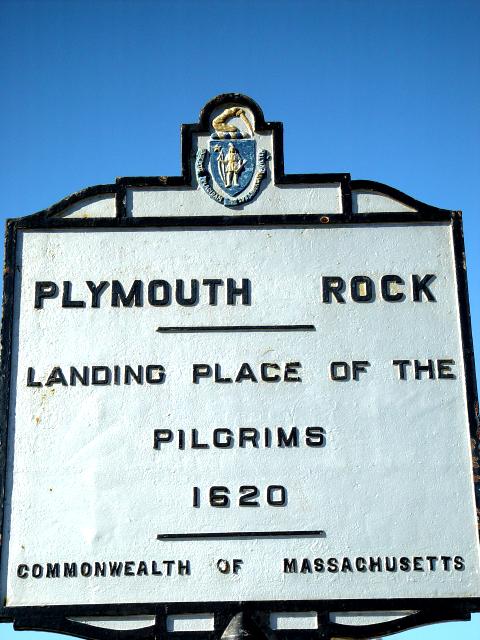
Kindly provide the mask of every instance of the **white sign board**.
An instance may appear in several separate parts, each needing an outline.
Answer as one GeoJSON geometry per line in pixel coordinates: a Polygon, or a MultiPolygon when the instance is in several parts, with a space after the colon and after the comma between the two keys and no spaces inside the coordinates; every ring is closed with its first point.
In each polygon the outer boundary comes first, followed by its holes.
{"type": "Polygon", "coordinates": [[[406,217],[392,212],[389,217],[267,218],[192,218],[189,223],[169,217],[102,221],[25,219],[11,225],[7,314],[5,366],[9,376],[8,440],[4,452],[6,470],[1,583],[6,609],[81,606],[136,612],[135,606],[156,603],[186,604],[243,602],[372,601],[396,600],[410,610],[422,599],[474,599],[480,596],[480,566],[471,452],[471,360],[465,348],[466,305],[456,218],[449,215],[406,217]]]}

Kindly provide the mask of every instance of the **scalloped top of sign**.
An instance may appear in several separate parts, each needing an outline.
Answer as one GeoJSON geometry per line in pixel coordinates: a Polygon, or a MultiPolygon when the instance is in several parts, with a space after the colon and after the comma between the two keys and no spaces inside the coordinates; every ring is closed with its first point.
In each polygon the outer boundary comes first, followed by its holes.
{"type": "Polygon", "coordinates": [[[91,219],[105,218],[186,217],[240,215],[283,215],[298,214],[325,217],[325,221],[332,216],[350,217],[360,215],[398,213],[412,214],[444,211],[419,201],[389,186],[369,180],[351,180],[349,173],[285,174],[283,156],[283,127],[281,122],[266,122],[262,111],[257,103],[247,96],[232,93],[219,95],[207,103],[201,112],[198,123],[182,125],[182,172],[180,176],[123,177],[110,184],[93,186],[71,195],[35,215],[43,218],[48,217],[91,219]]]}

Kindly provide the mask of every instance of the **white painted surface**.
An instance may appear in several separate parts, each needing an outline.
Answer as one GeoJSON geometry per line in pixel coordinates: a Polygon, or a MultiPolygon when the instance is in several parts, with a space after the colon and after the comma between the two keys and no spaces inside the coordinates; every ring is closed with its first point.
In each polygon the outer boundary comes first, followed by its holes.
{"type": "Polygon", "coordinates": [[[270,625],[272,630],[303,629],[317,629],[318,627],[317,612],[283,612],[281,613],[272,613],[270,616],[270,625]]]}
{"type": "Polygon", "coordinates": [[[62,212],[61,217],[66,218],[81,218],[85,219],[90,218],[113,218],[116,216],[115,201],[115,196],[111,194],[84,199],[73,205],[67,208],[62,212]]]}
{"type": "Polygon", "coordinates": [[[69,618],[69,620],[92,626],[109,629],[124,631],[149,627],[155,625],[155,616],[120,616],[116,617],[112,616],[97,617],[93,616],[91,617],[75,617],[69,618]]]}
{"type": "Polygon", "coordinates": [[[210,631],[214,630],[214,614],[183,614],[181,615],[171,615],[167,616],[166,624],[167,626],[167,631],[176,632],[187,632],[210,631]]]}
{"type": "Polygon", "coordinates": [[[14,339],[10,428],[5,544],[3,550],[2,594],[11,606],[97,603],[479,596],[478,551],[452,247],[448,224],[415,226],[391,225],[305,229],[125,230],[30,231],[19,238],[14,339]],[[252,305],[242,306],[209,305],[203,300],[196,306],[112,308],[108,290],[99,309],[61,309],[61,297],[45,301],[44,309],[34,309],[34,285],[36,280],[73,281],[73,297],[88,299],[85,281],[120,280],[128,288],[133,280],[209,278],[251,279],[252,305]],[[213,428],[290,427],[324,426],[328,444],[323,448],[290,448],[178,449],[172,444],[159,451],[153,449],[153,429],[197,429],[202,441],[211,441],[213,428]],[[436,303],[406,301],[393,305],[378,298],[372,303],[322,304],[321,276],[371,275],[377,284],[382,273],[401,275],[435,273],[436,303]],[[45,381],[53,366],[163,364],[168,374],[163,385],[27,388],[27,367],[34,367],[37,379],[45,381]],[[283,574],[283,558],[316,558],[463,556],[466,570],[283,574]],[[190,559],[192,575],[49,578],[17,578],[18,565],[56,563],[124,562],[156,562],[190,559]],[[192,488],[227,484],[232,490],[243,484],[266,485],[283,483],[288,489],[287,507],[231,508],[191,507],[192,488]],[[221,363],[223,375],[234,375],[241,363],[284,362],[301,361],[301,383],[191,384],[192,363],[221,363]],[[159,335],[157,326],[241,324],[315,324],[315,333],[159,335]],[[396,358],[454,358],[457,380],[399,381],[390,362],[396,358]],[[222,531],[278,531],[324,529],[326,538],[302,538],[159,541],[156,534],[222,531]],[[327,373],[331,360],[370,360],[371,368],[358,382],[332,382],[327,373]],[[220,559],[244,559],[238,575],[221,575],[215,564],[220,559]]]}
{"type": "Polygon", "coordinates": [[[353,626],[363,626],[383,623],[402,618],[417,612],[414,611],[393,612],[369,612],[368,614],[360,612],[338,613],[330,613],[330,620],[335,623],[353,626]]]}
{"type": "Polygon", "coordinates": [[[269,174],[255,199],[243,206],[227,207],[214,201],[200,188],[143,188],[127,190],[127,213],[133,217],[157,217],[216,215],[252,214],[275,215],[280,211],[284,214],[324,214],[341,213],[341,193],[339,184],[315,185],[291,185],[275,186],[269,174]]]}
{"type": "Polygon", "coordinates": [[[382,212],[386,213],[405,212],[413,212],[416,210],[408,206],[399,201],[380,193],[368,191],[352,191],[352,209],[354,213],[373,213],[382,212]]]}
{"type": "MultiPolygon", "coordinates": [[[[280,211],[285,214],[328,214],[342,213],[341,198],[340,184],[307,185],[285,185],[279,186],[272,183],[270,170],[257,199],[242,206],[229,208],[214,201],[199,187],[177,187],[133,188],[127,189],[127,215],[134,217],[147,217],[200,216],[204,215],[253,214],[274,215],[280,211]]],[[[353,213],[368,213],[383,212],[387,213],[412,212],[416,210],[380,193],[353,191],[352,196],[353,213]]],[[[103,196],[83,200],[62,211],[61,217],[78,218],[96,218],[115,217],[115,198],[111,196],[103,196]]]]}

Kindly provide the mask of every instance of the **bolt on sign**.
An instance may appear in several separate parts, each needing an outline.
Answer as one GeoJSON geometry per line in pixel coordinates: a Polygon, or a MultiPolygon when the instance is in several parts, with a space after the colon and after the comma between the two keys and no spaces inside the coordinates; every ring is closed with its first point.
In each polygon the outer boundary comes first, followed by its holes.
{"type": "Polygon", "coordinates": [[[266,122],[258,105],[245,95],[229,94],[216,97],[203,108],[198,123],[182,128],[182,176],[127,178],[81,191],[39,213],[7,222],[2,349],[2,494],[1,619],[21,629],[45,629],[91,639],[174,637],[179,631],[204,640],[239,636],[296,638],[373,637],[432,622],[467,618],[480,608],[480,578],[478,524],[478,442],[474,366],[460,213],[426,205],[390,187],[341,173],[285,175],[281,122],[266,122]]]}

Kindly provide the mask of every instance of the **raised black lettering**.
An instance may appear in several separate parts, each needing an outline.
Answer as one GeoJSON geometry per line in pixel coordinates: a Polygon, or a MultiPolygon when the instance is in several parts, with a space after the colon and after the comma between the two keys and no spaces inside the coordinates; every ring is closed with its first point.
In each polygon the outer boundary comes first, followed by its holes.
{"type": "Polygon", "coordinates": [[[59,367],[54,367],[51,372],[44,386],[52,386],[55,384],[60,384],[63,386],[69,386],[61,368],[59,367]]]}
{"type": "Polygon", "coordinates": [[[81,385],[85,386],[89,386],[89,367],[85,366],[83,368],[83,373],[81,374],[73,365],[70,369],[70,386],[76,386],[77,379],[81,385]]]}
{"type": "Polygon", "coordinates": [[[307,573],[313,573],[312,568],[312,566],[308,558],[304,558],[301,566],[300,573],[304,574],[307,573]]]}
{"type": "Polygon", "coordinates": [[[195,279],[191,279],[191,286],[190,297],[185,297],[185,284],[183,280],[177,278],[176,283],[176,290],[175,294],[177,303],[183,306],[193,306],[199,303],[199,281],[195,279]]]}
{"type": "Polygon", "coordinates": [[[110,385],[112,378],[112,373],[110,368],[106,366],[92,366],[92,385],[97,385],[101,386],[106,385],[110,385]]]}
{"type": "Polygon", "coordinates": [[[223,279],[204,279],[202,283],[205,287],[206,285],[209,289],[209,305],[217,305],[218,301],[218,290],[220,286],[223,286],[223,279]]]}
{"type": "Polygon", "coordinates": [[[339,571],[338,560],[337,558],[329,558],[327,561],[327,571],[331,573],[336,573],[339,571]]]}
{"type": "Polygon", "coordinates": [[[334,381],[346,381],[350,379],[350,367],[348,363],[339,361],[337,362],[332,362],[330,365],[330,378],[334,381]]]}
{"type": "Polygon", "coordinates": [[[356,302],[365,303],[374,301],[374,284],[372,280],[367,276],[355,276],[351,279],[350,286],[350,291],[352,299],[356,302]]]}
{"type": "Polygon", "coordinates": [[[72,562],[74,563],[64,563],[63,576],[66,577],[77,577],[78,573],[77,566],[77,562],[72,562]]]}
{"type": "Polygon", "coordinates": [[[115,562],[109,562],[109,572],[111,577],[118,577],[122,575],[123,565],[123,563],[114,561],[115,562]]]}
{"type": "Polygon", "coordinates": [[[242,283],[240,287],[236,287],[236,281],[231,278],[227,278],[227,305],[236,305],[236,298],[241,295],[241,305],[251,305],[251,285],[249,279],[242,279],[242,283]]]}
{"type": "Polygon", "coordinates": [[[171,304],[172,294],[171,289],[171,285],[165,280],[153,280],[149,282],[148,289],[148,301],[150,305],[155,306],[167,306],[171,304]],[[159,289],[161,289],[161,297],[159,297],[158,292],[159,289]]]}
{"type": "Polygon", "coordinates": [[[277,371],[281,369],[277,363],[261,363],[261,379],[266,382],[277,382],[281,381],[281,376],[278,374],[269,374],[268,371],[269,369],[273,369],[277,371]]]}
{"type": "Polygon", "coordinates": [[[217,363],[215,365],[215,374],[214,378],[216,383],[231,383],[233,382],[232,378],[228,377],[222,377],[221,372],[221,365],[217,363]]]}
{"type": "Polygon", "coordinates": [[[190,561],[186,560],[187,561],[183,562],[179,560],[178,563],[178,575],[189,575],[191,574],[190,561]]]}
{"type": "Polygon", "coordinates": [[[141,307],[143,304],[143,284],[141,280],[136,280],[134,281],[128,294],[126,294],[122,284],[117,280],[112,280],[112,286],[111,307],[120,307],[120,303],[125,307],[141,307]]]}
{"type": "Polygon", "coordinates": [[[166,375],[164,367],[161,365],[147,365],[145,372],[145,376],[147,384],[162,384],[165,380],[166,375]]]}
{"type": "Polygon", "coordinates": [[[364,557],[360,557],[356,558],[355,563],[356,570],[363,573],[367,571],[366,560],[364,557]]]}
{"type": "Polygon", "coordinates": [[[46,576],[46,578],[59,578],[60,576],[60,565],[57,561],[57,563],[47,563],[46,576]]]}
{"type": "Polygon", "coordinates": [[[35,578],[42,578],[43,576],[44,571],[42,565],[38,564],[34,564],[32,567],[32,576],[35,578]]]}
{"type": "Polygon", "coordinates": [[[108,281],[104,281],[100,282],[97,286],[93,281],[85,281],[92,295],[91,298],[91,304],[92,308],[100,308],[100,299],[103,292],[110,286],[108,281]]]}
{"type": "Polygon", "coordinates": [[[239,428],[239,446],[243,449],[248,441],[253,445],[253,447],[258,448],[259,433],[257,429],[251,428],[239,428]]]}
{"type": "Polygon", "coordinates": [[[325,429],[321,427],[307,427],[305,431],[306,438],[305,439],[306,445],[310,447],[321,447],[325,446],[326,442],[325,433],[325,429]]]}
{"type": "Polygon", "coordinates": [[[385,560],[385,570],[389,572],[396,572],[397,570],[397,558],[393,557],[386,557],[385,560]]]}
{"type": "Polygon", "coordinates": [[[281,427],[279,427],[277,433],[278,442],[278,446],[282,448],[287,447],[299,447],[299,432],[297,427],[292,427],[289,434],[281,427]]]}
{"type": "Polygon", "coordinates": [[[233,443],[233,434],[231,430],[226,428],[218,428],[213,430],[213,443],[215,447],[220,448],[231,448],[233,443]]]}
{"type": "Polygon", "coordinates": [[[85,301],[76,300],[72,300],[72,283],[69,281],[63,281],[62,308],[82,308],[86,307],[85,301]]]}
{"type": "Polygon", "coordinates": [[[411,365],[411,362],[408,360],[393,360],[392,362],[393,366],[394,366],[398,367],[398,371],[399,379],[402,380],[406,380],[407,378],[407,369],[406,367],[411,365]]]}
{"type": "Polygon", "coordinates": [[[398,290],[398,286],[405,284],[404,280],[398,276],[394,275],[386,275],[381,278],[381,289],[382,297],[385,301],[390,302],[402,302],[405,298],[405,294],[398,290]]]}
{"type": "Polygon", "coordinates": [[[173,432],[169,429],[154,429],[154,441],[153,448],[159,450],[161,449],[162,444],[169,443],[173,441],[173,432]]]}
{"type": "Polygon", "coordinates": [[[422,365],[419,360],[414,360],[414,369],[415,379],[418,380],[422,379],[422,373],[424,372],[428,374],[429,379],[435,379],[434,364],[432,360],[428,359],[426,365],[422,365]]]}
{"type": "Polygon", "coordinates": [[[210,448],[208,444],[199,442],[198,430],[196,429],[192,429],[191,436],[191,448],[194,449],[208,449],[210,448]]]}
{"type": "Polygon", "coordinates": [[[29,567],[25,564],[19,564],[17,568],[17,577],[24,579],[28,578],[29,567]]]}
{"type": "Polygon", "coordinates": [[[370,366],[370,363],[367,361],[353,361],[352,364],[352,376],[353,380],[358,381],[359,379],[359,374],[362,373],[366,373],[367,371],[366,367],[370,366]]]}
{"type": "Polygon", "coordinates": [[[258,381],[252,369],[248,363],[243,363],[241,366],[239,371],[235,379],[235,382],[241,382],[247,380],[257,383],[258,381]]]}
{"type": "Polygon", "coordinates": [[[342,559],[341,571],[345,573],[348,572],[353,572],[353,567],[351,562],[349,558],[345,557],[342,559]]]}
{"type": "Polygon", "coordinates": [[[345,282],[342,278],[338,277],[324,276],[322,279],[322,301],[325,303],[332,303],[332,295],[338,303],[344,303],[346,302],[344,298],[341,294],[345,291],[345,282]]]}
{"type": "Polygon", "coordinates": [[[437,362],[437,370],[439,379],[454,379],[456,378],[455,374],[451,372],[451,365],[455,365],[455,361],[452,359],[438,359],[437,362]]]}
{"type": "Polygon", "coordinates": [[[41,382],[37,381],[35,381],[35,371],[33,367],[28,367],[27,372],[27,387],[41,387],[43,386],[41,382]]]}
{"type": "Polygon", "coordinates": [[[193,364],[193,369],[192,380],[194,384],[198,384],[201,378],[208,378],[212,376],[212,367],[207,364],[193,364]]]}
{"type": "Polygon", "coordinates": [[[375,557],[370,557],[369,562],[369,570],[372,572],[377,571],[381,572],[382,570],[382,562],[380,557],[374,558],[375,557]]]}
{"type": "Polygon", "coordinates": [[[419,275],[413,274],[412,277],[412,291],[413,301],[421,301],[423,300],[422,296],[424,295],[428,302],[435,302],[436,298],[429,288],[429,284],[437,277],[433,274],[427,274],[422,279],[419,275]]]}
{"type": "Polygon", "coordinates": [[[314,568],[315,572],[323,573],[325,569],[324,562],[322,558],[315,558],[314,561],[314,568]]]}
{"type": "Polygon", "coordinates": [[[303,367],[300,362],[289,362],[285,364],[284,377],[284,382],[300,382],[303,380],[299,377],[298,373],[298,369],[303,367]]]}
{"type": "Polygon", "coordinates": [[[138,364],[136,372],[130,365],[126,365],[124,372],[124,381],[125,385],[130,385],[132,379],[138,384],[143,384],[143,366],[138,364]]]}
{"type": "Polygon", "coordinates": [[[58,285],[54,282],[50,281],[37,281],[35,284],[35,291],[34,308],[39,309],[43,308],[43,300],[50,298],[54,298],[58,295],[59,291],[58,285]]]}
{"type": "Polygon", "coordinates": [[[264,435],[265,443],[264,443],[266,448],[270,448],[271,447],[272,439],[272,434],[269,428],[265,428],[264,431],[264,435]]]}
{"type": "Polygon", "coordinates": [[[284,558],[283,567],[283,572],[286,573],[298,573],[298,564],[296,559],[294,558],[292,559],[284,558]]]}

